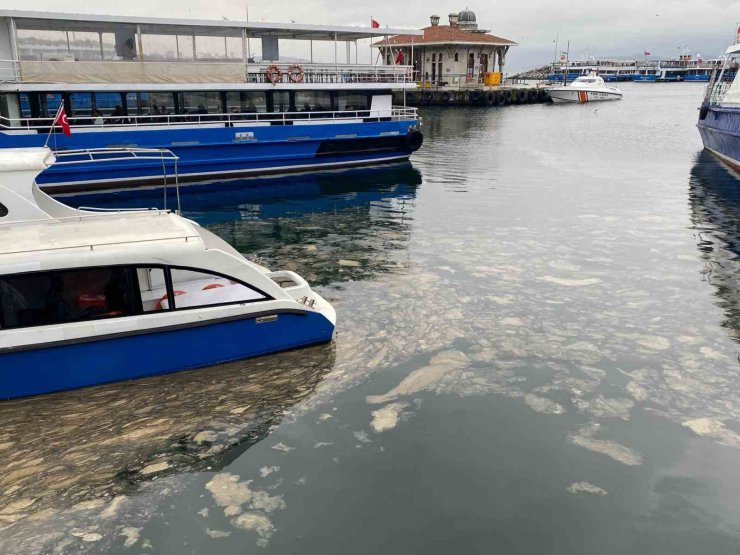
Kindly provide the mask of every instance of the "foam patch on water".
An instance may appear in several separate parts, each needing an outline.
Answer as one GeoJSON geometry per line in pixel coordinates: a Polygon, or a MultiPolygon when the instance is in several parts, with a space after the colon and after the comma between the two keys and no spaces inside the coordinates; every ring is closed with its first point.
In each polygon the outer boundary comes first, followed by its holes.
{"type": "Polygon", "coordinates": [[[461,370],[468,366],[470,362],[468,356],[459,351],[444,351],[432,357],[429,365],[414,371],[401,381],[395,388],[383,395],[367,396],[366,401],[371,404],[379,404],[394,400],[399,397],[412,395],[429,388],[444,378],[447,374],[456,370],[461,370]]]}
{"type": "Polygon", "coordinates": [[[600,430],[599,424],[595,424],[580,429],[575,433],[568,435],[568,441],[573,444],[584,448],[593,452],[605,455],[620,463],[630,466],[640,466],[643,462],[643,458],[641,454],[635,450],[620,444],[612,440],[599,439],[593,436],[600,430]]]}
{"type": "Polygon", "coordinates": [[[581,494],[583,493],[600,496],[605,496],[609,493],[605,490],[588,482],[576,482],[567,487],[568,491],[574,494],[581,494]]]}
{"type": "Polygon", "coordinates": [[[715,440],[724,445],[732,447],[740,447],[740,435],[727,427],[723,421],[717,419],[707,418],[701,418],[684,422],[683,425],[702,437],[707,437],[715,440]]]}
{"type": "Polygon", "coordinates": [[[566,413],[566,409],[561,405],[547,398],[534,395],[535,394],[527,394],[524,398],[525,403],[533,410],[536,412],[546,414],[553,414],[557,415],[566,413]]]}
{"type": "Polygon", "coordinates": [[[262,513],[252,512],[246,512],[231,520],[232,525],[238,528],[249,531],[253,531],[257,533],[259,537],[257,545],[262,547],[266,547],[275,531],[275,527],[270,519],[262,513]]]}
{"type": "Polygon", "coordinates": [[[589,278],[575,279],[561,278],[548,275],[538,278],[542,281],[568,287],[583,287],[601,283],[601,279],[597,278],[589,278]]]}
{"type": "Polygon", "coordinates": [[[371,427],[377,434],[394,428],[397,426],[400,417],[406,407],[408,407],[408,403],[399,402],[390,404],[380,409],[371,412],[373,419],[371,423],[371,427]]]}

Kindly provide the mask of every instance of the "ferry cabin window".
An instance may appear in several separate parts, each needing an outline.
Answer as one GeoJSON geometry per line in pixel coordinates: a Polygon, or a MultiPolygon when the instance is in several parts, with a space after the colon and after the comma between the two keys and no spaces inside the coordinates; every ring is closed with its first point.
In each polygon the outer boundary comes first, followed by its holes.
{"type": "Polygon", "coordinates": [[[92,113],[92,93],[81,93],[77,92],[69,94],[70,102],[72,110],[71,117],[89,117],[92,113]]]}
{"type": "Polygon", "coordinates": [[[48,93],[42,96],[42,109],[43,117],[51,118],[55,117],[56,114],[59,107],[62,102],[62,95],[59,93],[48,93]]]}
{"type": "Polygon", "coordinates": [[[226,92],[226,108],[228,113],[263,113],[267,111],[266,93],[258,92],[226,92]]]}
{"type": "Polygon", "coordinates": [[[220,92],[186,92],[184,93],[178,93],[178,96],[180,113],[185,114],[195,114],[222,113],[220,92]]]}
{"type": "Polygon", "coordinates": [[[354,93],[340,92],[338,95],[338,110],[342,111],[361,110],[369,109],[368,95],[364,93],[354,93]]]}
{"type": "Polygon", "coordinates": [[[136,269],[131,267],[113,267],[111,268],[78,269],[6,276],[0,279],[0,327],[9,328],[41,326],[139,314],[143,311],[136,269]]]}
{"type": "Polygon", "coordinates": [[[6,206],[1,203],[0,204],[0,218],[7,216],[9,212],[6,206]]]}
{"type": "Polygon", "coordinates": [[[287,112],[296,111],[294,106],[291,102],[290,93],[287,91],[274,91],[272,94],[273,108],[272,112],[287,112]]]}
{"type": "Polygon", "coordinates": [[[141,92],[139,93],[127,93],[126,98],[127,111],[128,115],[144,115],[148,116],[167,115],[176,113],[174,94],[169,92],[141,92]]]}
{"type": "Polygon", "coordinates": [[[329,92],[319,91],[295,91],[295,104],[297,111],[304,112],[323,112],[332,110],[331,94],[329,92]]]}
{"type": "Polygon", "coordinates": [[[66,32],[62,30],[44,30],[20,29],[16,31],[19,50],[19,56],[22,61],[46,61],[63,60],[68,59],[70,53],[68,49],[67,36],[66,32]]]}
{"type": "MultiPolygon", "coordinates": [[[[171,277],[174,296],[174,308],[181,309],[227,304],[233,304],[266,300],[267,298],[264,294],[233,280],[205,272],[186,269],[171,268],[171,277]]],[[[162,309],[171,308],[168,298],[162,302],[162,309]]]]}
{"type": "Polygon", "coordinates": [[[27,118],[33,117],[32,116],[31,100],[28,93],[20,93],[19,97],[20,103],[20,112],[22,117],[27,118]]]}
{"type": "Polygon", "coordinates": [[[116,106],[119,106],[119,113],[123,103],[121,93],[115,92],[99,92],[94,94],[93,100],[95,109],[101,112],[105,116],[109,116],[115,112],[116,106]]]}

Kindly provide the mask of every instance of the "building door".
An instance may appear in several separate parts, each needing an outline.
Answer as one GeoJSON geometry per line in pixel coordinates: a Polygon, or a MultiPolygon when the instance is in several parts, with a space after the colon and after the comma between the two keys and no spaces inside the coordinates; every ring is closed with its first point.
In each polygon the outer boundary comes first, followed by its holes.
{"type": "Polygon", "coordinates": [[[468,57],[467,72],[467,79],[468,81],[472,81],[474,77],[474,73],[475,57],[473,53],[470,53],[468,57]]]}
{"type": "Polygon", "coordinates": [[[438,66],[437,70],[438,76],[439,81],[442,81],[443,77],[443,76],[442,53],[439,53],[438,58],[438,66]]]}
{"type": "Polygon", "coordinates": [[[431,62],[432,75],[431,79],[432,83],[436,82],[436,54],[432,54],[432,64],[431,62]]]}

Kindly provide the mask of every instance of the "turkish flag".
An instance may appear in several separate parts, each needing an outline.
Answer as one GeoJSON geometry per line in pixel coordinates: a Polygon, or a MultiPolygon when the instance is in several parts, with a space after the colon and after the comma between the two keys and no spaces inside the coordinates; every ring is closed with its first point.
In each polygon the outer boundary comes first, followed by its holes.
{"type": "Polygon", "coordinates": [[[399,50],[397,54],[395,64],[398,65],[402,65],[404,62],[404,55],[403,51],[399,50]]]}
{"type": "Polygon", "coordinates": [[[64,107],[62,106],[54,122],[54,125],[58,125],[62,127],[63,132],[65,136],[71,136],[71,131],[67,116],[65,112],[64,107]]]}
{"type": "Polygon", "coordinates": [[[380,23],[374,19],[372,17],[371,20],[371,27],[374,28],[380,28],[380,23]]]}

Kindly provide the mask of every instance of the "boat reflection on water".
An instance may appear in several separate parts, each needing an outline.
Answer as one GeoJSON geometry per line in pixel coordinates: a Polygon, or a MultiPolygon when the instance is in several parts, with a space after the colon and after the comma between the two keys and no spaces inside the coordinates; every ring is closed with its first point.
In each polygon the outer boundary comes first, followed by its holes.
{"type": "MultiPolygon", "coordinates": [[[[410,234],[413,202],[422,176],[410,163],[389,166],[256,180],[238,180],[225,182],[216,187],[189,186],[179,188],[183,215],[196,221],[227,241],[245,256],[258,256],[265,264],[296,271],[315,286],[352,280],[372,279],[375,275],[392,271],[404,263],[398,256],[405,250],[410,234]]],[[[94,206],[99,208],[164,207],[163,188],[133,194],[124,191],[107,195],[56,197],[74,206],[94,206]]],[[[175,207],[175,189],[169,187],[167,207],[175,207]]]]}
{"type": "Polygon", "coordinates": [[[736,340],[740,339],[740,179],[733,171],[720,162],[706,150],[699,155],[691,173],[689,197],[693,227],[697,231],[698,247],[706,264],[705,275],[708,282],[715,287],[719,305],[725,312],[727,318],[724,325],[736,340]]]}
{"type": "Polygon", "coordinates": [[[125,521],[129,527],[146,521],[162,497],[176,493],[190,474],[199,471],[218,471],[268,435],[270,429],[284,418],[294,405],[310,394],[335,363],[334,345],[326,345],[205,369],[8,402],[0,403],[0,454],[4,463],[0,469],[0,553],[77,551],[87,545],[99,553],[121,533],[114,521],[125,521]]]}

